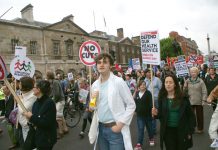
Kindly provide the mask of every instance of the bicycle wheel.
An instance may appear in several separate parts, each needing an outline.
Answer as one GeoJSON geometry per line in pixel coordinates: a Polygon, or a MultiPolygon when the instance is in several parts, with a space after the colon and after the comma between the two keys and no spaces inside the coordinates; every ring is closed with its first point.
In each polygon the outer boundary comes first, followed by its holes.
{"type": "Polygon", "coordinates": [[[80,121],[81,117],[81,112],[74,107],[76,106],[72,103],[68,103],[64,110],[64,115],[66,122],[67,126],[71,128],[75,127],[80,121]]]}

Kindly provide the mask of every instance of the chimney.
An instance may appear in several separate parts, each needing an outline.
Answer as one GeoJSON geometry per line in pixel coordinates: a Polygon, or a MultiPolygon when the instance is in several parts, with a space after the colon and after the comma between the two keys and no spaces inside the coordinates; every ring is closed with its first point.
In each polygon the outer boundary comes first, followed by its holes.
{"type": "Polygon", "coordinates": [[[34,21],[33,16],[33,6],[30,4],[28,5],[21,10],[20,13],[21,11],[22,19],[28,20],[26,21],[30,22],[33,22],[34,21]]]}
{"type": "Polygon", "coordinates": [[[62,21],[69,20],[73,22],[74,22],[74,17],[71,13],[71,15],[69,15],[63,18],[62,21]]]}
{"type": "Polygon", "coordinates": [[[119,28],[118,30],[117,28],[117,36],[122,39],[123,37],[124,39],[123,28],[119,28]]]}

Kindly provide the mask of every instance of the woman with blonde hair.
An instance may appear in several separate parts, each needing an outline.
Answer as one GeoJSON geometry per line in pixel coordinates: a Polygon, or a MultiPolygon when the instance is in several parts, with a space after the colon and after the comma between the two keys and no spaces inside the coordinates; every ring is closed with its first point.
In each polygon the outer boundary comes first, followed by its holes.
{"type": "Polygon", "coordinates": [[[193,110],[196,116],[197,128],[196,134],[197,133],[203,133],[203,126],[204,122],[203,113],[203,102],[206,101],[207,97],[207,91],[206,86],[204,82],[201,78],[198,77],[199,71],[197,67],[193,67],[191,68],[190,69],[190,78],[188,78],[185,82],[184,86],[184,90],[187,90],[189,97],[190,102],[193,110]]]}

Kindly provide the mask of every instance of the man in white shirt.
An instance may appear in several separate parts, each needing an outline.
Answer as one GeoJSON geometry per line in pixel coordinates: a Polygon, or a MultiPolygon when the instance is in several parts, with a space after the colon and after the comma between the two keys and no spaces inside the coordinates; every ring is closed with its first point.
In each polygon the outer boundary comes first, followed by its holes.
{"type": "Polygon", "coordinates": [[[95,112],[93,118],[89,133],[89,137],[90,143],[98,142],[97,143],[100,150],[133,150],[132,145],[130,132],[129,128],[135,109],[135,103],[132,96],[130,91],[127,85],[123,79],[114,75],[111,71],[114,62],[110,54],[106,53],[102,53],[95,58],[95,61],[97,65],[97,69],[100,74],[100,77],[93,84],[91,89],[92,97],[97,97],[97,104],[95,112]]]}

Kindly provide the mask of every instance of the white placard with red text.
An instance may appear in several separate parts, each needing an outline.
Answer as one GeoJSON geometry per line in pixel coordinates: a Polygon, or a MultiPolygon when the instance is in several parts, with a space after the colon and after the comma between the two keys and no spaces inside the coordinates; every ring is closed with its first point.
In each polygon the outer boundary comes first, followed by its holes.
{"type": "Polygon", "coordinates": [[[142,32],[140,37],[141,43],[142,62],[143,64],[160,65],[160,44],[158,31],[150,31],[148,32],[142,32]]]}

